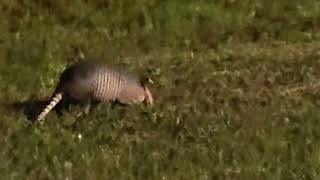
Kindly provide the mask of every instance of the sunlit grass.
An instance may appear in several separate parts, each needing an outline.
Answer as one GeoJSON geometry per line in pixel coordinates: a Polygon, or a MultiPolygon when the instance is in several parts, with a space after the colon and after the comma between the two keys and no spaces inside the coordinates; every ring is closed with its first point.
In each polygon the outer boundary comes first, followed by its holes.
{"type": "Polygon", "coordinates": [[[319,47],[319,4],[316,0],[304,1],[268,1],[264,0],[244,1],[158,1],[84,1],[7,1],[0,3],[0,60],[0,112],[2,116],[0,123],[0,175],[4,179],[202,179],[318,179],[320,174],[319,111],[320,58],[319,47]],[[123,107],[100,104],[87,116],[76,118],[75,114],[82,109],[75,105],[61,116],[51,111],[42,127],[32,125],[27,119],[29,110],[37,106],[37,101],[47,99],[53,91],[61,71],[77,57],[77,49],[81,49],[87,57],[99,59],[107,63],[120,65],[137,74],[148,72],[156,83],[151,87],[156,103],[151,109],[143,106],[123,107]]]}

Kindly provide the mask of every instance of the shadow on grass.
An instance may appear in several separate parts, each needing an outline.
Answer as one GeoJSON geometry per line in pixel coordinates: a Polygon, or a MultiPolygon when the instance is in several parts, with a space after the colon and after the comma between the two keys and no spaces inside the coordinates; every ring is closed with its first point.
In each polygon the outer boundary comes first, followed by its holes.
{"type": "MultiPolygon", "coordinates": [[[[31,123],[35,122],[35,121],[37,117],[46,106],[50,102],[49,99],[43,100],[36,100],[32,99],[30,100],[25,100],[27,101],[8,103],[9,104],[4,104],[4,106],[7,110],[11,111],[18,112],[22,111],[26,116],[28,121],[33,122],[31,123]]],[[[59,116],[63,115],[63,111],[65,110],[69,110],[70,106],[73,106],[80,105],[80,107],[84,108],[84,104],[82,104],[77,101],[72,100],[68,99],[67,101],[62,100],[54,107],[52,111],[55,111],[58,115],[59,116]]],[[[127,106],[124,104],[122,104],[116,101],[111,103],[111,107],[112,109],[116,106],[127,106]]],[[[91,111],[96,108],[96,106],[100,103],[96,102],[93,102],[90,109],[91,111]]]]}
{"type": "Polygon", "coordinates": [[[26,116],[28,121],[33,122],[35,122],[35,120],[37,116],[46,105],[48,102],[48,100],[26,100],[28,101],[19,102],[15,102],[7,104],[5,104],[5,106],[8,110],[17,112],[22,111],[26,116]]]}
{"type": "MultiPolygon", "coordinates": [[[[9,110],[18,112],[19,111],[23,111],[23,112],[26,116],[28,121],[33,122],[35,122],[37,117],[46,106],[47,105],[51,102],[50,101],[49,99],[43,100],[35,100],[31,99],[33,100],[28,100],[21,102],[16,102],[9,104],[6,105],[7,109],[9,110]]],[[[58,116],[62,116],[64,110],[67,110],[71,107],[69,106],[79,105],[83,107],[84,105],[79,103],[79,102],[68,99],[66,102],[66,100],[62,100],[51,110],[58,114],[58,116]]]]}

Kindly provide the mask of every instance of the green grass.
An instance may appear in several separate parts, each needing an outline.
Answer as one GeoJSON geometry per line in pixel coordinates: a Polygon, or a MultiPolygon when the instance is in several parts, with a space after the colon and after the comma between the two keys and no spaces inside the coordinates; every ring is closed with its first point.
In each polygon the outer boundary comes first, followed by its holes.
{"type": "Polygon", "coordinates": [[[316,0],[271,1],[267,0],[221,0],[213,1],[166,0],[80,1],[30,1],[6,0],[0,2],[0,113],[0,174],[2,179],[198,179],[320,179],[320,173],[320,79],[320,22],[320,3],[316,0]],[[67,65],[73,62],[79,48],[89,57],[100,59],[106,63],[119,65],[136,74],[148,72],[156,83],[151,88],[155,98],[155,106],[149,108],[142,106],[123,107],[100,104],[90,115],[76,118],[75,114],[82,109],[75,105],[60,118],[54,111],[49,114],[43,126],[35,126],[27,120],[28,112],[39,107],[38,101],[47,99],[55,88],[59,75],[67,65]]]}

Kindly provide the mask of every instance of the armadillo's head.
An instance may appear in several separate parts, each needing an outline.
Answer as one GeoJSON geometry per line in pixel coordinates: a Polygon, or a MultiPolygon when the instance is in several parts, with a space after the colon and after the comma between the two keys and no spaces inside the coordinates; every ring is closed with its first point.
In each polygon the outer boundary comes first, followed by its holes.
{"type": "Polygon", "coordinates": [[[141,80],[141,84],[144,89],[145,97],[144,102],[143,100],[144,104],[149,105],[153,105],[154,100],[152,95],[148,87],[146,86],[149,84],[153,84],[153,82],[151,78],[149,77],[145,77],[147,78],[142,78],[141,80]]]}

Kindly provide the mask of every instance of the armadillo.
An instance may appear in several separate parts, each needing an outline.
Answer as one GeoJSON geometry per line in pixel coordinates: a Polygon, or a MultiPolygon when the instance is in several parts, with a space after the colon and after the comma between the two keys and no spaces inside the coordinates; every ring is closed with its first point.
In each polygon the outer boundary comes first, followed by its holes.
{"type": "Polygon", "coordinates": [[[57,86],[50,100],[50,101],[37,117],[36,120],[41,123],[43,122],[45,116],[65,97],[70,97],[86,104],[85,113],[89,113],[90,105],[93,101],[98,102],[104,102],[117,101],[123,104],[131,104],[144,103],[147,105],[153,105],[153,98],[151,92],[147,86],[148,82],[152,83],[151,78],[143,78],[139,79],[126,73],[114,69],[104,64],[93,62],[94,61],[83,60],[70,66],[63,71],[61,75],[57,86]]]}

